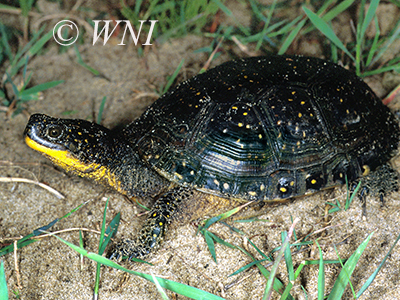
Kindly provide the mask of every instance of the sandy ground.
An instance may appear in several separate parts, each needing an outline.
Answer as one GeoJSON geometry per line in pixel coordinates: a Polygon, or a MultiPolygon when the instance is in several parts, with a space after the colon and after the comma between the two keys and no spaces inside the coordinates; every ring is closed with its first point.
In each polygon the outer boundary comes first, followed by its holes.
{"type": "MultiPolygon", "coordinates": [[[[107,98],[102,124],[110,128],[127,123],[141,114],[147,105],[154,101],[153,91],[166,81],[166,76],[172,74],[181,59],[186,59],[181,80],[196,74],[207,59],[203,54],[193,54],[195,49],[208,45],[208,40],[189,36],[148,50],[143,58],[137,57],[135,46],[117,46],[110,43],[106,46],[81,46],[80,50],[85,62],[102,73],[107,79],[94,76],[76,63],[74,52],[59,54],[52,48],[46,55],[35,58],[30,65],[35,84],[56,80],[66,80],[63,84],[44,92],[43,99],[26,104],[29,113],[39,112],[60,117],[72,111],[67,117],[89,119],[96,115],[103,97],[107,98]]],[[[24,144],[22,133],[27,121],[27,115],[22,114],[0,122],[0,176],[38,179],[67,196],[63,201],[38,186],[19,183],[0,183],[0,239],[23,236],[65,214],[87,200],[92,200],[76,213],[56,224],[51,230],[69,230],[59,236],[75,244],[79,243],[77,228],[100,229],[106,197],[110,197],[107,222],[121,211],[122,219],[117,238],[134,236],[144,218],[135,216],[143,210],[132,204],[117,193],[83,179],[72,177],[53,167],[47,160],[24,144]]],[[[290,228],[292,217],[301,219],[296,227],[297,237],[303,237],[309,233],[327,227],[322,233],[313,236],[322,246],[325,259],[336,259],[334,244],[342,258],[348,258],[369,234],[374,234],[352,277],[353,288],[358,291],[382,260],[400,233],[400,193],[388,195],[384,206],[375,198],[368,198],[366,219],[362,217],[361,203],[355,200],[349,210],[336,213],[325,220],[325,202],[335,198],[344,203],[345,189],[336,189],[299,199],[291,203],[272,208],[263,208],[261,217],[269,222],[235,223],[265,254],[280,245],[280,232],[290,228]]],[[[160,249],[147,259],[153,266],[124,262],[123,265],[134,270],[153,274],[196,287],[229,299],[261,299],[266,281],[256,268],[232,277],[227,276],[252,260],[239,251],[216,244],[218,264],[213,261],[202,236],[196,234],[196,225],[188,224],[169,231],[160,249]]],[[[96,264],[86,259],[82,266],[78,254],[52,236],[18,250],[17,257],[22,288],[17,287],[17,274],[12,253],[3,257],[9,290],[20,290],[21,299],[92,299],[96,264]]],[[[100,299],[161,299],[152,283],[103,266],[101,277],[100,299]]],[[[400,299],[400,251],[397,245],[380,273],[361,299],[400,299]]],[[[305,266],[291,293],[297,299],[306,299],[299,285],[304,285],[310,299],[317,299],[318,266],[305,266]]],[[[210,230],[230,243],[245,247],[244,237],[234,233],[222,224],[215,224],[210,230]]],[[[313,246],[292,256],[296,267],[305,259],[319,259],[318,250],[313,246]]],[[[326,290],[330,290],[341,268],[337,265],[327,265],[326,270],[326,290]]],[[[84,231],[85,248],[96,253],[99,234],[84,231]]],[[[288,282],[285,266],[281,265],[278,276],[284,283],[288,282]]],[[[249,246],[249,251],[257,258],[262,258],[249,246]]],[[[171,299],[185,299],[168,292],[171,299]]],[[[223,55],[213,66],[229,58],[223,55]]],[[[352,297],[349,288],[345,298],[352,297]]],[[[399,167],[399,159],[393,163],[399,167]]]]}

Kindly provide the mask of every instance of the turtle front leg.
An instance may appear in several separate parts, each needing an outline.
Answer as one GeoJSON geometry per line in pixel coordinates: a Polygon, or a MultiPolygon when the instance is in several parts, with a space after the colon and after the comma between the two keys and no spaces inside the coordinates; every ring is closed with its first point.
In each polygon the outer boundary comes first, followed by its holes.
{"type": "Polygon", "coordinates": [[[125,257],[129,257],[129,259],[143,257],[147,255],[160,244],[167,229],[167,227],[175,217],[178,210],[179,203],[193,197],[194,191],[191,189],[183,187],[175,187],[160,196],[156,201],[149,215],[140,231],[139,235],[136,241],[127,239],[116,245],[109,258],[119,260],[125,257]]]}

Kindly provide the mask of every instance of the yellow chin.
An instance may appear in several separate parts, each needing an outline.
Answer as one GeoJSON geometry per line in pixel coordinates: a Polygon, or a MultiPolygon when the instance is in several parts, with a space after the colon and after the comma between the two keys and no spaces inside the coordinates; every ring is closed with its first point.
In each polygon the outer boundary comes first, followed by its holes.
{"type": "Polygon", "coordinates": [[[98,182],[107,184],[111,186],[122,193],[125,193],[120,188],[120,183],[115,177],[106,167],[96,163],[84,163],[73,157],[68,151],[64,150],[51,149],[38,143],[26,136],[25,139],[26,144],[33,149],[40,152],[49,158],[55,165],[59,166],[68,172],[74,173],[82,177],[89,178],[98,182]]]}

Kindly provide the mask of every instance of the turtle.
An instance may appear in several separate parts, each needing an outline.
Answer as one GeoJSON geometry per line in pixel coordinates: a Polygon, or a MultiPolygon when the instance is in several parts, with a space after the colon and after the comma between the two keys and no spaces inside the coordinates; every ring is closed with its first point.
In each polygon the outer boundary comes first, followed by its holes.
{"type": "Polygon", "coordinates": [[[332,62],[317,58],[292,55],[269,55],[257,57],[241,58],[224,63],[181,83],[158,99],[137,119],[117,132],[86,120],[54,118],[43,114],[32,114],[24,132],[26,144],[49,158],[53,163],[69,172],[112,187],[129,197],[155,201],[136,240],[123,240],[111,250],[111,258],[142,258],[160,245],[168,226],[176,222],[184,223],[200,213],[211,212],[234,201],[273,203],[289,200],[364,179],[363,193],[378,191],[381,196],[398,189],[397,177],[389,162],[397,151],[400,134],[398,119],[380,100],[363,80],[350,71],[332,62]],[[375,178],[384,179],[378,185],[375,178]]]}

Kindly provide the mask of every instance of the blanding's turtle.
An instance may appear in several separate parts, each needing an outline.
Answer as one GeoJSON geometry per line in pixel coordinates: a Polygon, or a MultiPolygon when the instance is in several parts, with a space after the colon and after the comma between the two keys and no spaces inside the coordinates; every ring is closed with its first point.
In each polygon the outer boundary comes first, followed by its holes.
{"type": "Polygon", "coordinates": [[[161,97],[136,120],[116,134],[100,125],[83,120],[59,119],[40,114],[32,115],[25,130],[25,141],[32,148],[41,152],[68,172],[111,186],[129,197],[154,199],[155,203],[136,241],[125,240],[115,248],[112,257],[143,257],[158,245],[171,221],[188,221],[198,211],[209,211],[232,200],[272,202],[304,195],[343,184],[357,182],[361,177],[365,178],[364,192],[370,190],[379,192],[380,196],[397,188],[396,172],[389,167],[388,162],[397,149],[400,133],[397,119],[364,82],[351,72],[331,62],[315,58],[296,56],[270,56],[232,60],[182,83],[161,97]],[[385,187],[380,187],[376,182],[376,177],[385,187]]]}

